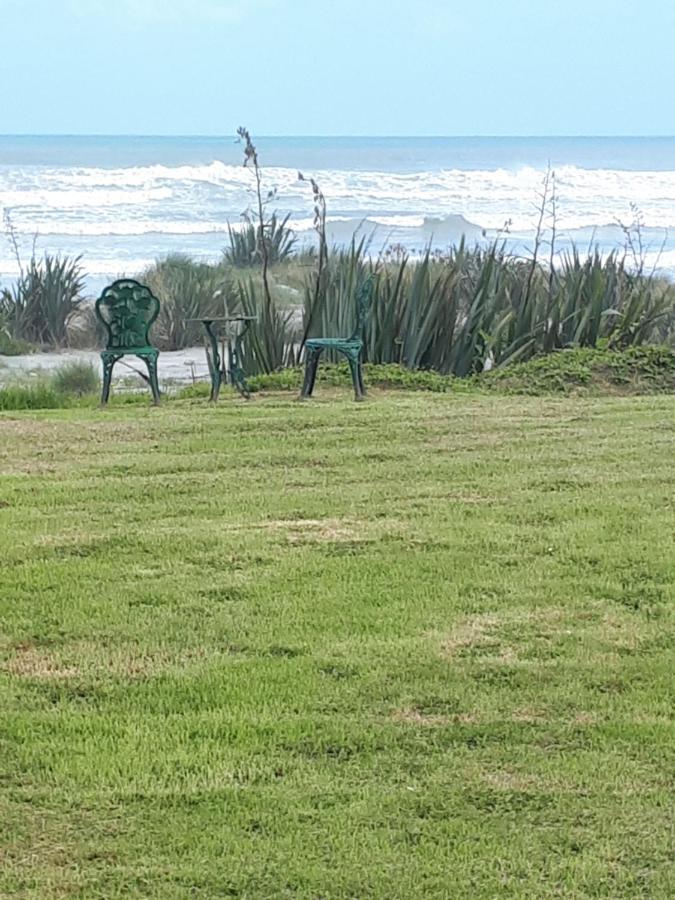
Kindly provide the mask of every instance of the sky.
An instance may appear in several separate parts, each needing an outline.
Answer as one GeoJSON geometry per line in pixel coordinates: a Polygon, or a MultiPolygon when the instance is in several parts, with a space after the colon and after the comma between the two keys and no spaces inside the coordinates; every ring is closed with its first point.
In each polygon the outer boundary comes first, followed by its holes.
{"type": "Polygon", "coordinates": [[[659,135],[675,133],[675,52],[675,2],[669,0],[307,0],[0,0],[0,134],[228,134],[243,122],[259,135],[659,135]]]}

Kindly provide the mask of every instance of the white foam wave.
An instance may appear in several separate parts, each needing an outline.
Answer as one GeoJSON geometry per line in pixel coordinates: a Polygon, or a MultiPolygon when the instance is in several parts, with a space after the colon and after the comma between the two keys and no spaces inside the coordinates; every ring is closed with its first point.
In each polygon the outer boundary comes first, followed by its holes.
{"type": "Polygon", "coordinates": [[[106,236],[137,236],[158,234],[173,235],[204,235],[228,232],[227,222],[170,221],[142,219],[123,221],[79,221],[46,222],[40,229],[40,236],[53,236],[60,235],[101,237],[106,236]]]}
{"type": "Polygon", "coordinates": [[[124,205],[135,206],[150,202],[158,202],[170,199],[173,193],[169,188],[155,187],[141,190],[118,189],[114,190],[61,190],[57,189],[23,190],[0,190],[0,207],[25,211],[33,208],[59,210],[69,210],[95,207],[100,208],[124,205]]]}
{"type": "MultiPolygon", "coordinates": [[[[120,220],[100,219],[93,221],[68,221],[52,219],[43,222],[38,233],[43,237],[63,235],[87,237],[161,235],[194,235],[227,234],[230,227],[234,232],[239,231],[246,226],[242,221],[214,221],[141,219],[120,220]]],[[[312,218],[288,220],[287,226],[297,233],[309,232],[315,228],[312,218]]],[[[23,231],[30,233],[31,226],[28,220],[15,218],[14,222],[23,231]]],[[[354,221],[349,217],[328,217],[327,224],[354,221]]]]}
{"type": "MultiPolygon", "coordinates": [[[[215,161],[209,164],[198,166],[168,166],[162,165],[138,166],[119,169],[89,168],[77,168],[63,176],[62,170],[49,170],[58,177],[64,177],[71,185],[92,188],[110,186],[121,187],[146,186],[153,183],[166,181],[181,182],[203,182],[209,184],[223,185],[231,183],[246,185],[252,184],[253,173],[242,166],[228,165],[219,161],[215,161]]],[[[297,171],[292,170],[293,180],[297,181],[297,171]]],[[[270,169],[269,172],[279,173],[285,170],[270,169]]]]}
{"type": "Polygon", "coordinates": [[[381,226],[393,228],[422,228],[426,223],[425,217],[420,215],[391,215],[389,216],[369,216],[368,221],[381,226]]]}
{"type": "MultiPolygon", "coordinates": [[[[153,165],[110,169],[33,167],[0,170],[0,205],[11,208],[22,228],[48,233],[134,235],[165,231],[169,234],[203,234],[226,230],[226,220],[236,222],[241,211],[250,204],[253,173],[246,168],[215,161],[204,165],[180,166],[153,165]],[[126,205],[139,211],[111,224],[104,210],[126,205]]],[[[538,217],[537,202],[545,173],[542,168],[524,167],[517,169],[442,169],[409,173],[327,169],[315,172],[335,220],[366,219],[388,228],[421,228],[430,217],[440,220],[458,216],[486,230],[500,230],[509,219],[512,233],[532,233],[538,217]]],[[[628,223],[633,217],[633,204],[639,207],[645,228],[675,228],[675,163],[672,171],[630,171],[563,166],[556,170],[558,230],[563,231],[602,227],[618,220],[628,223]]],[[[311,207],[311,192],[298,181],[296,169],[271,167],[264,170],[266,184],[278,188],[276,204],[280,210],[289,209],[298,222],[311,207]]],[[[306,223],[297,230],[309,230],[306,223]]]]}

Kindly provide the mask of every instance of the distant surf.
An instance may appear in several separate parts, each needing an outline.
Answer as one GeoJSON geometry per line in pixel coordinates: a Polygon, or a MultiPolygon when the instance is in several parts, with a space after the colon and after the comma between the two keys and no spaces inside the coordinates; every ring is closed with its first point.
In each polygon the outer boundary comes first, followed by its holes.
{"type": "MultiPolygon", "coordinates": [[[[274,206],[286,215],[302,243],[314,240],[308,187],[297,179],[299,167],[317,178],[328,203],[328,230],[332,240],[343,244],[356,232],[369,238],[377,252],[392,243],[418,252],[429,243],[441,251],[464,235],[471,241],[489,240],[503,233],[514,246],[526,253],[538,220],[538,200],[549,159],[555,172],[558,247],[596,242],[606,251],[622,240],[622,227],[639,217],[647,258],[661,269],[675,271],[675,241],[668,232],[675,228],[675,139],[545,139],[512,139],[366,139],[268,139],[259,142],[266,186],[276,191],[274,206]]],[[[204,259],[217,259],[227,240],[228,227],[238,228],[251,201],[252,174],[239,163],[240,149],[230,140],[186,138],[0,138],[0,208],[8,210],[27,256],[36,233],[38,249],[81,256],[93,282],[117,274],[134,274],[138,267],[167,252],[183,251],[204,259]]],[[[8,244],[0,252],[0,279],[15,276],[18,267],[8,244]]]]}

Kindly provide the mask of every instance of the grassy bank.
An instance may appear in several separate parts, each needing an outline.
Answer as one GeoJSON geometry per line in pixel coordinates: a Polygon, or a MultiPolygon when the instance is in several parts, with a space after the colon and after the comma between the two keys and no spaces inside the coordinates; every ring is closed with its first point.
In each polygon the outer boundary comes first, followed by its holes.
{"type": "Polygon", "coordinates": [[[313,404],[298,404],[279,396],[209,407],[196,403],[0,415],[0,615],[4,624],[0,646],[0,817],[4,829],[0,895],[33,898],[348,897],[668,897],[674,892],[668,779],[672,770],[672,472],[675,402],[672,397],[526,397],[396,392],[359,405],[327,385],[313,404]]]}
{"type": "MultiPolygon", "coordinates": [[[[487,391],[503,393],[542,395],[550,393],[591,394],[595,395],[669,393],[675,392],[675,350],[666,347],[644,346],[621,351],[593,349],[559,351],[523,363],[461,379],[429,370],[411,370],[396,364],[364,364],[366,384],[372,389],[399,389],[408,391],[470,393],[487,391]]],[[[70,362],[65,364],[51,375],[15,379],[0,387],[0,411],[81,407],[98,405],[100,394],[99,370],[87,363],[70,362]]],[[[303,377],[303,367],[296,366],[267,374],[252,375],[248,380],[252,392],[299,392],[303,377]]],[[[333,387],[351,388],[351,378],[347,365],[321,365],[318,376],[318,388],[333,387]]],[[[170,385],[164,399],[207,399],[210,389],[208,381],[203,379],[186,387],[170,385]]],[[[138,392],[141,380],[132,380],[133,391],[118,394],[114,402],[147,403],[146,395],[138,392]]]]}

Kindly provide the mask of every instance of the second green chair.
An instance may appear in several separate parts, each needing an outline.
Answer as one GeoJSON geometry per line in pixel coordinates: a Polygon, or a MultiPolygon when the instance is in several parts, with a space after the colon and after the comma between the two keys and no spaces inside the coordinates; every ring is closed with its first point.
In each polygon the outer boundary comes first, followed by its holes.
{"type": "Polygon", "coordinates": [[[304,399],[312,395],[315,383],[319,361],[324,350],[336,351],[346,357],[350,369],[356,401],[363,400],[366,394],[362,371],[363,332],[372,297],[373,283],[373,276],[369,276],[356,292],[356,322],[352,334],[347,338],[310,338],[305,343],[305,375],[300,397],[304,399]]]}

